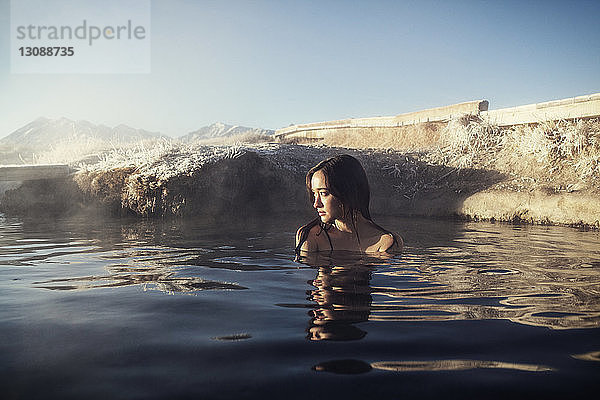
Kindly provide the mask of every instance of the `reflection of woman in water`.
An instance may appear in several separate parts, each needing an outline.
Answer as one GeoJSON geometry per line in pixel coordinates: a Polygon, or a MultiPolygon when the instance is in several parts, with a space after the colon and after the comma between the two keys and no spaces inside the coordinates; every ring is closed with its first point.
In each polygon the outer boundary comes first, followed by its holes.
{"type": "Polygon", "coordinates": [[[329,266],[319,267],[318,273],[315,279],[311,282],[316,289],[308,292],[308,299],[315,302],[315,309],[310,312],[311,318],[307,339],[315,341],[320,340],[359,340],[367,334],[353,324],[368,321],[372,300],[370,284],[372,266],[364,265],[355,265],[347,267],[329,266]]]}
{"type": "Polygon", "coordinates": [[[372,221],[369,210],[370,194],[369,185],[365,171],[359,161],[350,155],[339,155],[321,162],[307,172],[306,185],[313,205],[319,216],[307,224],[299,228],[296,237],[296,253],[339,250],[347,250],[365,252],[384,252],[401,250],[403,246],[402,238],[386,230],[372,221]]]}

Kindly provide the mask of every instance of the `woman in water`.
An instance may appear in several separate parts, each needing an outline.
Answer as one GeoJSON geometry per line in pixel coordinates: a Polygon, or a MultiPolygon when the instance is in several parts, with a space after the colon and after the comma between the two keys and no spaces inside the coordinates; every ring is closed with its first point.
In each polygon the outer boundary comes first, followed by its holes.
{"type": "Polygon", "coordinates": [[[307,224],[298,229],[296,237],[296,253],[327,251],[337,250],[358,251],[368,253],[399,251],[403,246],[402,238],[386,230],[372,221],[369,209],[370,191],[366,173],[358,160],[349,155],[338,155],[321,162],[308,171],[306,178],[306,184],[313,206],[317,211],[318,217],[307,224]]]}

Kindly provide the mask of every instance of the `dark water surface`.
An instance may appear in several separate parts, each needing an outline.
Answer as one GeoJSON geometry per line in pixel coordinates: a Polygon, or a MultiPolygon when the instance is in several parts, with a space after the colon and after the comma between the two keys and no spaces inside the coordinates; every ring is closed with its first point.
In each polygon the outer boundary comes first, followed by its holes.
{"type": "Polygon", "coordinates": [[[211,398],[379,398],[560,398],[596,394],[600,388],[600,234],[559,227],[520,226],[415,219],[377,218],[377,222],[404,235],[407,247],[402,255],[388,258],[342,255],[294,262],[292,241],[298,221],[280,219],[261,223],[134,220],[115,219],[100,221],[83,217],[55,220],[0,217],[0,398],[97,398],[102,399],[211,398]]]}

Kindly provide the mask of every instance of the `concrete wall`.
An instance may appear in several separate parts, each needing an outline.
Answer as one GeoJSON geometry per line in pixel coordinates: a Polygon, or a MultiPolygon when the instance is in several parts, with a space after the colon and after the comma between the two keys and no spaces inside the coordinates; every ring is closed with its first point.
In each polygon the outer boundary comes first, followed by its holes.
{"type": "Polygon", "coordinates": [[[576,97],[540,103],[488,111],[485,111],[480,114],[481,117],[498,126],[505,126],[544,122],[542,121],[564,120],[595,117],[600,116],[600,93],[589,95],[576,97]]]}
{"type": "Polygon", "coordinates": [[[323,139],[327,134],[337,130],[352,128],[393,127],[412,125],[425,122],[447,121],[454,117],[465,114],[477,115],[497,125],[502,126],[535,123],[553,120],[600,117],[600,93],[584,96],[488,111],[488,100],[478,100],[387,117],[355,118],[294,125],[277,130],[275,135],[279,140],[295,138],[314,139],[323,139]]]}
{"type": "Polygon", "coordinates": [[[22,181],[44,179],[66,178],[72,171],[68,165],[56,164],[45,165],[41,164],[39,165],[30,165],[8,166],[0,166],[0,181],[22,181]]]}
{"type": "Polygon", "coordinates": [[[348,128],[387,127],[396,127],[416,124],[425,122],[444,121],[463,114],[477,114],[488,109],[488,102],[484,100],[473,101],[408,113],[392,116],[385,117],[355,118],[294,125],[277,130],[275,134],[276,138],[292,138],[296,137],[309,138],[322,138],[329,132],[333,130],[348,128]]]}

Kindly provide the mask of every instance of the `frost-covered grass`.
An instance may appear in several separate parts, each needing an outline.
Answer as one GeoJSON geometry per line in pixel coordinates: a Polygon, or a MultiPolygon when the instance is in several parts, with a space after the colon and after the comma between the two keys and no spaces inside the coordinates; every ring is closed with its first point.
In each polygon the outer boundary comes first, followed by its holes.
{"type": "Polygon", "coordinates": [[[84,156],[98,153],[113,148],[120,147],[123,145],[119,143],[112,143],[109,145],[103,141],[89,138],[84,142],[72,143],[68,141],[59,142],[54,144],[44,151],[31,154],[33,163],[38,164],[69,163],[80,159],[84,156]]]}
{"type": "Polygon", "coordinates": [[[593,187],[596,180],[600,180],[600,119],[545,122],[536,124],[502,127],[492,124],[473,115],[465,115],[443,123],[427,123],[403,127],[387,128],[367,128],[339,129],[327,134],[323,143],[332,146],[340,146],[353,148],[390,149],[399,151],[416,152],[423,154],[422,160],[431,163],[460,169],[471,168],[493,170],[515,176],[524,176],[536,183],[559,188],[563,186],[584,186],[593,187]]]}
{"type": "Polygon", "coordinates": [[[119,149],[125,149],[143,146],[150,147],[164,139],[151,139],[143,140],[134,143],[130,142],[123,142],[116,140],[108,142],[107,141],[93,138],[88,138],[84,141],[80,140],[75,142],[68,140],[61,141],[53,144],[43,151],[38,150],[36,151],[19,149],[15,150],[19,157],[21,163],[32,164],[76,164],[86,159],[93,158],[97,159],[102,154],[119,149]]]}
{"type": "Polygon", "coordinates": [[[600,119],[582,120],[574,122],[562,121],[544,123],[536,126],[528,126],[512,129],[507,133],[504,146],[504,153],[511,154],[515,162],[521,158],[527,158],[535,161],[549,171],[555,171],[570,172],[581,180],[600,177],[600,119]]]}
{"type": "Polygon", "coordinates": [[[142,165],[153,159],[158,159],[163,155],[177,151],[183,152],[195,149],[199,146],[230,146],[237,147],[247,144],[256,144],[272,142],[274,137],[251,131],[237,135],[198,140],[192,143],[182,143],[175,139],[165,139],[167,138],[141,140],[137,142],[125,142],[113,141],[108,143],[103,140],[89,138],[84,141],[73,142],[67,140],[56,143],[43,151],[18,151],[0,148],[0,154],[11,155],[11,163],[34,164],[60,164],[64,163],[73,165],[86,164],[100,160],[101,165],[111,162],[121,165],[142,165]]]}
{"type": "Polygon", "coordinates": [[[236,158],[243,153],[241,146],[208,146],[197,144],[186,144],[171,140],[164,140],[148,145],[142,142],[134,146],[123,147],[101,154],[99,161],[92,164],[80,163],[77,168],[82,172],[100,172],[115,169],[133,168],[138,174],[155,176],[161,179],[167,179],[174,176],[190,174],[208,163],[227,158],[236,158]]]}
{"type": "Polygon", "coordinates": [[[492,169],[513,174],[530,176],[536,179],[549,181],[558,180],[572,184],[583,183],[600,178],[600,120],[555,121],[529,125],[521,125],[503,128],[488,123],[472,116],[466,116],[449,122],[441,134],[438,149],[430,154],[430,159],[436,163],[463,168],[479,168],[492,169]]]}

